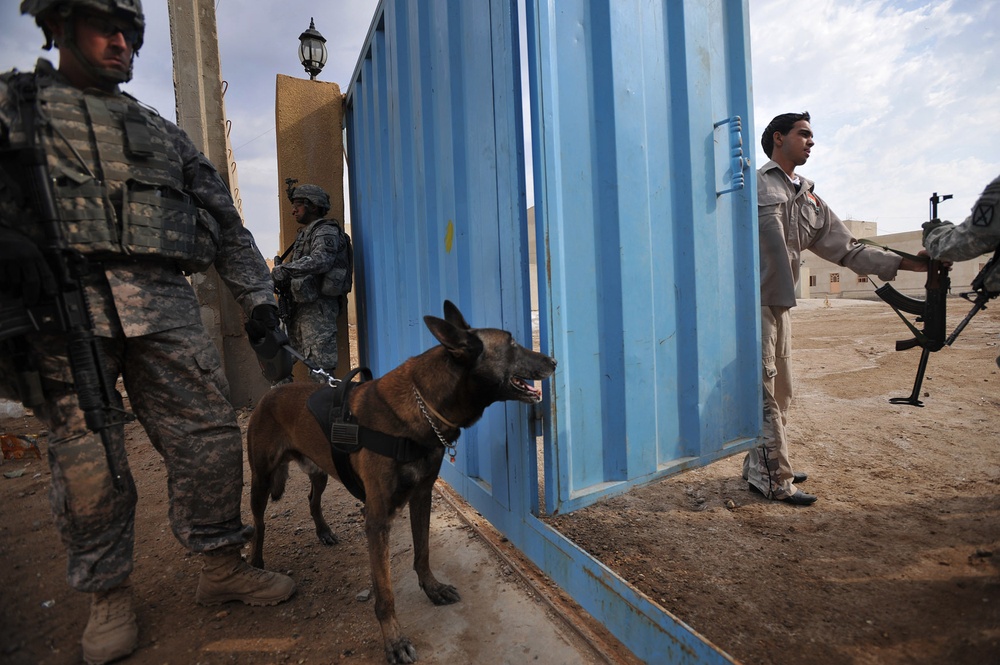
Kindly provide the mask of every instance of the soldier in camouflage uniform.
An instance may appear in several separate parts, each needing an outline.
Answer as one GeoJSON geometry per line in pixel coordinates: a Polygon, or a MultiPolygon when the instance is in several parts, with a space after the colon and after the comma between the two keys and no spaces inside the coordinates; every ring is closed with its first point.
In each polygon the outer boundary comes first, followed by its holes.
{"type": "MultiPolygon", "coordinates": [[[[929,255],[934,259],[954,262],[972,259],[1000,248],[1000,175],[986,186],[986,188],[973,207],[970,216],[957,226],[947,221],[933,220],[923,223],[923,243],[929,255]]],[[[1000,261],[996,261],[988,273],[984,275],[983,286],[989,293],[1000,293],[1000,261]]],[[[1000,367],[1000,356],[995,360],[1000,367]]]]}
{"type": "Polygon", "coordinates": [[[326,192],[316,185],[305,184],[296,187],[292,194],[292,215],[301,226],[290,249],[290,260],[274,267],[271,273],[275,283],[289,292],[293,302],[290,321],[286,321],[290,343],[304,356],[332,375],[337,365],[338,358],[337,335],[337,319],[346,295],[345,286],[350,270],[346,256],[347,236],[336,220],[325,217],[330,208],[330,199],[326,192]]]}
{"type": "MultiPolygon", "coordinates": [[[[59,50],[59,69],[40,59],[34,73],[9,72],[0,77],[0,151],[38,144],[45,152],[61,234],[69,246],[87,258],[90,269],[82,278],[100,362],[112,388],[107,391],[113,408],[122,409],[123,399],[112,386],[120,375],[132,409],[168,468],[171,529],[185,548],[205,556],[195,600],[208,605],[234,600],[266,606],[287,600],[295,590],[290,577],[248,567],[239,553],[249,534],[240,515],[243,464],[242,441],[217,350],[203,326],[195,293],[184,273],[214,265],[250,319],[249,329],[265,335],[278,326],[269,271],[216,169],[180,129],[118,89],[131,78],[132,60],[142,43],[144,20],[140,0],[23,0],[20,11],[32,15],[59,50]],[[26,109],[35,109],[34,139],[23,125],[26,109]]],[[[137,646],[138,628],[127,583],[133,564],[136,487],[129,470],[122,423],[114,423],[107,434],[107,450],[100,436],[88,430],[70,372],[65,334],[31,334],[20,346],[39,377],[44,397],[34,410],[50,429],[51,501],[55,522],[68,553],[68,581],[75,589],[92,594],[90,617],[82,638],[83,656],[88,663],[104,663],[130,654],[137,646]]],[[[30,305],[54,295],[54,276],[39,249],[46,242],[37,205],[29,198],[21,164],[8,157],[0,170],[0,257],[3,294],[30,305]]]]}

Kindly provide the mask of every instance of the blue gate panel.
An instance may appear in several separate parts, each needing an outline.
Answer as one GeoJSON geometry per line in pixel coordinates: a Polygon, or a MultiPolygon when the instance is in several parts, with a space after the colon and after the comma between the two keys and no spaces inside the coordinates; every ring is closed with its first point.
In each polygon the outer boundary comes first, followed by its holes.
{"type": "Polygon", "coordinates": [[[528,0],[530,37],[529,54],[532,91],[532,126],[538,243],[549,289],[539,295],[544,338],[561,365],[553,383],[552,426],[546,437],[546,509],[552,513],[572,510],[634,485],[724,456],[754,443],[760,429],[759,299],[756,284],[755,179],[739,144],[751,126],[744,3],[737,1],[606,2],[528,0]]]}
{"type": "MultiPolygon", "coordinates": [[[[522,297],[527,279],[527,232],[520,102],[515,61],[510,61],[510,6],[504,2],[410,2],[399,0],[380,5],[346,97],[346,129],[359,307],[359,342],[362,359],[377,376],[437,343],[424,326],[423,315],[442,316],[442,301],[452,299],[473,326],[507,328],[522,342],[530,345],[529,301],[522,297]]],[[[462,435],[455,463],[476,488],[504,506],[508,505],[507,444],[509,422],[523,440],[529,412],[524,404],[492,406],[476,426],[462,435]]]]}

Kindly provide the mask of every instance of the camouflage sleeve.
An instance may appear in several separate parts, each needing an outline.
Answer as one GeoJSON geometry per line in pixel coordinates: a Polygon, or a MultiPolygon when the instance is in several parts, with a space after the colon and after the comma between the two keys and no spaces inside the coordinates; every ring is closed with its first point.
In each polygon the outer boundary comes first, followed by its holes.
{"type": "Polygon", "coordinates": [[[295,261],[281,265],[285,272],[291,278],[303,277],[312,274],[324,274],[333,268],[338,253],[344,243],[341,231],[333,220],[317,226],[310,240],[308,253],[295,261]]]}
{"type": "Polygon", "coordinates": [[[995,249],[1000,243],[1000,176],[989,184],[972,209],[972,214],[961,224],[957,226],[948,222],[927,222],[923,225],[924,229],[923,244],[932,258],[950,261],[958,261],[972,259],[995,249]]]}
{"type": "Polygon", "coordinates": [[[268,268],[250,232],[244,227],[242,219],[234,204],[231,194],[213,164],[196,147],[187,135],[173,123],[165,122],[176,149],[183,159],[184,167],[185,189],[197,202],[215,218],[220,227],[220,247],[214,265],[237,301],[247,315],[259,304],[273,304],[273,285],[268,268]]]}
{"type": "MultiPolygon", "coordinates": [[[[7,170],[14,167],[5,160],[0,165],[0,226],[11,228],[16,226],[14,220],[20,212],[16,202],[15,190],[17,186],[7,170]]],[[[12,109],[6,81],[0,79],[0,150],[4,150],[10,147],[10,136],[13,119],[16,109],[12,109]]]]}

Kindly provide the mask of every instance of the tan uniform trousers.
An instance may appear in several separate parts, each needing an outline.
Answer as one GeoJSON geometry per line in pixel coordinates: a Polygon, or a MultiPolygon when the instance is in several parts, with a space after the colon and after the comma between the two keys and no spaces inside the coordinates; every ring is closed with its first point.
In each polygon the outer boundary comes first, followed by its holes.
{"type": "Polygon", "coordinates": [[[797,491],[792,482],[793,472],[789,458],[785,427],[787,423],[787,413],[793,397],[793,380],[791,366],[791,330],[790,307],[762,306],[761,311],[762,334],[763,392],[763,437],[761,445],[751,449],[745,457],[743,465],[743,477],[767,496],[776,499],[784,499],[797,491]]]}

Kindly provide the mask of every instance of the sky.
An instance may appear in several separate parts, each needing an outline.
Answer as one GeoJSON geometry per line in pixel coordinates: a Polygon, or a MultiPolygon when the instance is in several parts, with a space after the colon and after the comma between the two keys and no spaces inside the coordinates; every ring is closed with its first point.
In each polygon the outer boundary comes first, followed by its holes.
{"type": "MultiPolygon", "coordinates": [[[[766,163],[758,137],[773,115],[794,111],[810,111],[816,143],[809,162],[797,171],[816,182],[816,191],[840,217],[877,222],[880,234],[917,230],[928,215],[928,199],[934,191],[955,198],[940,205],[939,216],[961,222],[986,184],[1000,174],[1000,14],[1000,3],[977,0],[749,0],[756,156],[754,168],[766,163]]],[[[319,80],[336,82],[346,92],[377,5],[377,0],[334,2],[294,0],[216,0],[223,79],[227,80],[226,104],[245,220],[265,256],[278,254],[279,198],[274,121],[276,75],[307,77],[297,56],[298,35],[309,27],[310,17],[326,39],[330,55],[319,80]]],[[[135,78],[123,88],[170,119],[175,119],[169,29],[165,0],[143,0],[147,21],[145,41],[135,65],[135,78]]],[[[0,5],[0,69],[30,70],[39,56],[56,60],[56,54],[41,51],[42,35],[29,17],[18,16],[17,0],[1,0],[0,5]]]]}

